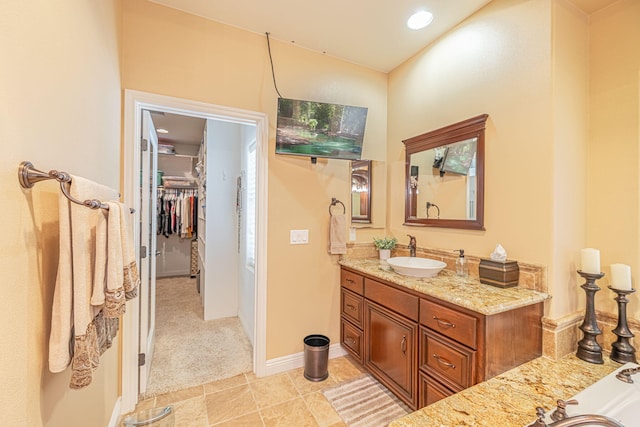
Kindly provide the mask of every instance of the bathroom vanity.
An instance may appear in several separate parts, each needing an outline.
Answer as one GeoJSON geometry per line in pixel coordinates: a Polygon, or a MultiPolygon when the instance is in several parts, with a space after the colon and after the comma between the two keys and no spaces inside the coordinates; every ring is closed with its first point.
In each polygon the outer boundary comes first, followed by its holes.
{"type": "Polygon", "coordinates": [[[341,341],[345,349],[374,376],[412,409],[418,409],[486,380],[540,356],[542,352],[542,337],[541,320],[546,294],[520,288],[500,289],[481,284],[477,278],[456,276],[446,269],[434,278],[415,278],[402,276],[382,266],[378,260],[341,260],[341,341]]]}

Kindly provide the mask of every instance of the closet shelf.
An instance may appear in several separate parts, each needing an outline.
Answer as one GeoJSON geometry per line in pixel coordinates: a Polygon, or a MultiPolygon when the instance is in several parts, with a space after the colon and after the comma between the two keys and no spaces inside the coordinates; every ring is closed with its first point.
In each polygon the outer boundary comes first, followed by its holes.
{"type": "Polygon", "coordinates": [[[177,154],[161,153],[159,151],[158,155],[164,157],[180,158],[197,159],[198,157],[199,156],[181,154],[177,154]]]}

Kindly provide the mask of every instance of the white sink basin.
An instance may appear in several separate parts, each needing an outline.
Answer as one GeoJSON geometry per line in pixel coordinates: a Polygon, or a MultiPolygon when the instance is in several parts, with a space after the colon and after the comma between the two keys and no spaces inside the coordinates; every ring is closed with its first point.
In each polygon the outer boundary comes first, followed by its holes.
{"type": "Polygon", "coordinates": [[[400,274],[413,277],[435,277],[440,271],[446,267],[446,263],[444,262],[426,258],[410,257],[394,257],[387,259],[387,263],[393,268],[393,270],[400,274]]]}
{"type": "Polygon", "coordinates": [[[614,419],[625,426],[637,426],[640,418],[640,373],[632,375],[630,377],[634,382],[631,384],[621,381],[616,378],[616,374],[623,369],[636,367],[639,365],[632,363],[628,363],[600,380],[576,395],[572,398],[580,402],[576,405],[567,405],[566,411],[569,416],[585,414],[595,414],[604,415],[614,419]]]}

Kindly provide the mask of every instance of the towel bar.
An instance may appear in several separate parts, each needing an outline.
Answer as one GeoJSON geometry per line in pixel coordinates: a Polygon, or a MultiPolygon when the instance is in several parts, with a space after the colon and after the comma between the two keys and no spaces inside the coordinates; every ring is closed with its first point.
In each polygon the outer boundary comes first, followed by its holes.
{"type": "MultiPolygon", "coordinates": [[[[60,184],[61,190],[66,198],[72,202],[81,205],[94,209],[109,209],[109,206],[96,199],[92,199],[81,201],[70,195],[65,185],[66,184],[70,184],[72,180],[71,176],[66,172],[52,170],[47,173],[36,169],[32,163],[28,161],[22,161],[19,166],[18,171],[18,178],[21,186],[26,189],[32,188],[37,182],[53,179],[57,180],[60,184]]],[[[132,214],[136,210],[130,209],[132,214]]]]}

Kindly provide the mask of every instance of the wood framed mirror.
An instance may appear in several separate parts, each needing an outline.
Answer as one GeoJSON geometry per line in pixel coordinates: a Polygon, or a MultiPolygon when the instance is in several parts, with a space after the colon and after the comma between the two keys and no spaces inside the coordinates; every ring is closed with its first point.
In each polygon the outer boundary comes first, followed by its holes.
{"type": "Polygon", "coordinates": [[[465,229],[484,230],[484,183],[485,129],[488,115],[484,114],[402,141],[405,145],[406,157],[405,225],[409,225],[465,229]]]}
{"type": "Polygon", "coordinates": [[[351,162],[351,223],[362,223],[371,224],[371,205],[372,183],[372,162],[369,160],[355,160],[351,162]]]}

